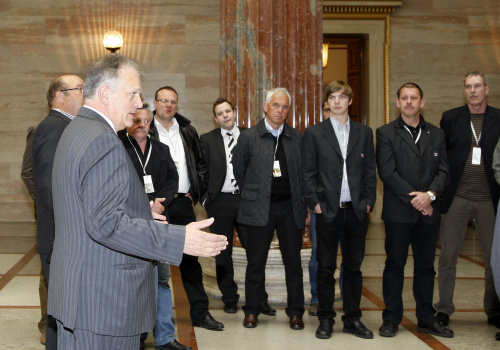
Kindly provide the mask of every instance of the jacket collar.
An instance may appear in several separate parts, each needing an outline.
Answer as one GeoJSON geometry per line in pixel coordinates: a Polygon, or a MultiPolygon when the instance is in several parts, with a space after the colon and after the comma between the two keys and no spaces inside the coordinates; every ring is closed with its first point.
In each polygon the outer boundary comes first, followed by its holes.
{"type": "MultiPolygon", "coordinates": [[[[264,117],[263,119],[259,121],[257,125],[255,127],[257,128],[259,136],[262,137],[268,134],[272,135],[267,129],[266,127],[264,117]]],[[[291,127],[285,122],[283,126],[283,130],[281,135],[280,133],[280,137],[284,136],[288,137],[292,136],[290,131],[291,127]]]]}

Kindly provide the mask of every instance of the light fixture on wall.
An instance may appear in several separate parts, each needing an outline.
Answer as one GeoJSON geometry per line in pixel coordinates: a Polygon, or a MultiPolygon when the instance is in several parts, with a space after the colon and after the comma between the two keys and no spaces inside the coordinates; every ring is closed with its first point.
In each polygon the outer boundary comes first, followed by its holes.
{"type": "Polygon", "coordinates": [[[104,47],[112,53],[113,53],[120,49],[123,45],[123,39],[121,34],[117,31],[108,31],[105,35],[103,39],[103,43],[104,47]]]}
{"type": "Polygon", "coordinates": [[[328,44],[323,43],[322,48],[322,61],[323,67],[324,69],[327,65],[328,61],[328,52],[329,48],[328,44]]]}

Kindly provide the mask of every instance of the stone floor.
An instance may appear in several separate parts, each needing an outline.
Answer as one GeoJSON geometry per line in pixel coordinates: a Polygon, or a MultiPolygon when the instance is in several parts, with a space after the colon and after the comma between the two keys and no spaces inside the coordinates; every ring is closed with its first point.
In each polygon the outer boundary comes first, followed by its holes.
{"type": "MultiPolygon", "coordinates": [[[[495,349],[500,347],[500,342],[493,340],[497,329],[486,322],[486,317],[482,309],[482,300],[484,281],[484,270],[481,253],[474,229],[469,228],[460,259],[454,300],[458,311],[452,316],[450,327],[455,331],[455,338],[445,339],[417,332],[414,301],[412,295],[412,258],[408,260],[404,293],[405,317],[396,338],[385,338],[378,336],[383,306],[381,278],[385,259],[383,226],[371,225],[369,231],[366,244],[366,256],[362,269],[365,278],[362,302],[363,323],[375,333],[374,339],[366,340],[342,333],[341,312],[341,302],[335,304],[339,314],[333,337],[328,340],[320,340],[313,336],[318,323],[316,318],[304,314],[305,330],[293,331],[288,326],[288,320],[282,306],[277,306],[278,313],[276,317],[260,316],[258,328],[246,330],[241,324],[244,315],[240,309],[237,314],[225,314],[222,310],[222,303],[214,298],[210,300],[211,314],[226,325],[223,332],[213,332],[198,328],[193,328],[189,319],[189,311],[187,299],[183,290],[178,269],[173,267],[171,283],[173,287],[177,336],[181,343],[191,345],[195,349],[205,350],[264,349],[370,349],[495,349]]],[[[37,325],[40,315],[38,288],[40,264],[36,249],[34,226],[29,223],[0,223],[0,349],[42,349],[37,325]]],[[[151,334],[146,342],[146,349],[155,349],[151,334]]],[[[436,268],[440,250],[437,249],[436,268]]],[[[435,298],[437,294],[437,284],[436,280],[435,298]]]]}

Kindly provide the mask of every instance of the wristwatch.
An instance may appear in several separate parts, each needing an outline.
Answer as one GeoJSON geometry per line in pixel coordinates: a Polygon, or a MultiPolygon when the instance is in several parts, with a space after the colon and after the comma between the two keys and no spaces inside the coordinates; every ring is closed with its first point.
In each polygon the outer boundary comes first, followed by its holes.
{"type": "Polygon", "coordinates": [[[429,196],[431,201],[435,201],[436,199],[436,197],[432,191],[428,191],[426,192],[429,196]]]}

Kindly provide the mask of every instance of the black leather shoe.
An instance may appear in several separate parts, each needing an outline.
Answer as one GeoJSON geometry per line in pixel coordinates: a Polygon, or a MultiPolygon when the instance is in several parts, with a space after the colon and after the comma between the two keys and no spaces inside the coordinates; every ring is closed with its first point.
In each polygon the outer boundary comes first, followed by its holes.
{"type": "Polygon", "coordinates": [[[220,331],[224,328],[223,324],[217,321],[209,314],[207,314],[204,318],[198,321],[194,322],[193,321],[193,326],[197,327],[201,327],[207,329],[207,330],[220,331]]]}
{"type": "Polygon", "coordinates": [[[497,341],[500,340],[500,332],[497,332],[495,336],[495,338],[497,341]]]}
{"type": "Polygon", "coordinates": [[[488,324],[491,324],[498,328],[500,328],[500,316],[493,316],[495,317],[488,318],[488,324]]]}
{"type": "Polygon", "coordinates": [[[389,320],[384,320],[382,325],[379,329],[379,335],[385,337],[394,337],[396,334],[398,330],[398,326],[396,324],[389,320]]]}
{"type": "Polygon", "coordinates": [[[438,323],[443,326],[445,327],[449,325],[449,317],[446,313],[440,312],[438,312],[435,317],[438,323]]]}
{"type": "Polygon", "coordinates": [[[354,322],[349,326],[345,326],[344,324],[343,331],[345,333],[350,333],[358,337],[365,339],[372,339],[373,337],[373,332],[365,327],[365,325],[359,320],[358,320],[354,322]]]}
{"type": "Polygon", "coordinates": [[[139,350],[143,350],[145,347],[145,340],[141,338],[140,339],[140,345],[139,350]]]}
{"type": "Polygon", "coordinates": [[[192,347],[181,344],[176,340],[175,339],[171,341],[171,342],[164,345],[159,346],[155,346],[155,349],[158,350],[192,350],[192,347]]]}
{"type": "Polygon", "coordinates": [[[224,303],[224,307],[223,311],[227,313],[234,314],[232,313],[237,313],[237,302],[235,301],[232,301],[224,303]]]}
{"type": "Polygon", "coordinates": [[[437,322],[436,321],[433,325],[427,326],[418,326],[418,330],[419,332],[428,333],[433,335],[442,337],[446,338],[450,338],[454,337],[454,335],[453,331],[441,325],[437,322]]]}
{"type": "Polygon", "coordinates": [[[334,324],[333,320],[325,319],[324,319],[320,321],[320,324],[315,333],[316,337],[320,339],[327,339],[331,338],[333,331],[333,324],[334,324]]]}
{"type": "Polygon", "coordinates": [[[290,328],[294,330],[300,330],[304,329],[304,325],[303,320],[301,316],[296,315],[291,317],[290,318],[290,328]]]}
{"type": "Polygon", "coordinates": [[[259,305],[259,307],[261,311],[261,313],[268,316],[272,316],[276,315],[277,311],[274,309],[266,302],[259,305]]]}
{"type": "Polygon", "coordinates": [[[246,328],[253,328],[257,327],[258,320],[256,315],[254,314],[245,314],[245,316],[243,322],[243,326],[246,328]]]}

